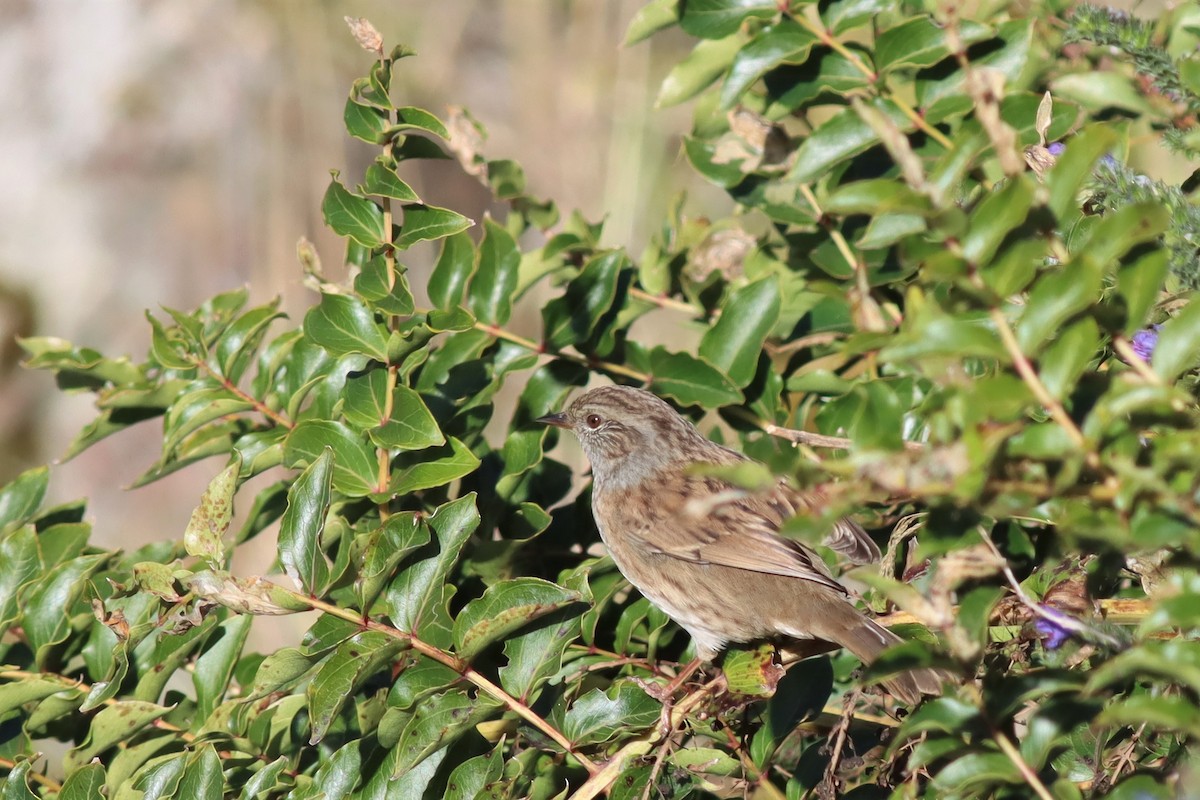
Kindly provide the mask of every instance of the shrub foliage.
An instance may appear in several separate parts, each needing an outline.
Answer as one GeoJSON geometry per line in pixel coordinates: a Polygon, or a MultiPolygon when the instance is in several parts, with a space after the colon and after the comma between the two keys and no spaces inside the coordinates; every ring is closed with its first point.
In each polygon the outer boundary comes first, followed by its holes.
{"type": "Polygon", "coordinates": [[[1170,185],[1140,176],[1131,143],[1162,139],[1185,157],[1197,150],[1196,6],[1182,3],[1153,25],[1087,7],[1071,19],[1057,2],[928,9],[908,0],[653,0],[631,22],[629,44],[677,25],[696,45],[664,78],[659,103],[692,103],[695,121],[681,148],[696,171],[727,190],[739,213],[714,221],[690,218],[681,203],[642,254],[599,246],[601,227],[528,193],[520,166],[476,153],[474,122],[396,103],[390,82],[408,54],[359,19],[350,28],[374,60],[344,106],[347,132],[379,149],[360,179],[332,179],[321,210],[345,243],[352,280],[333,284],[304,243],[300,261],[319,295],[298,326],[234,290],[191,310],[148,314],[153,346],[139,361],[48,338],[23,341],[31,367],[53,371],[63,390],[94,392],[99,414],[72,443],[68,457],[138,422],[161,420],[163,448],[138,485],[188,466],[216,473],[182,534],[126,553],[92,546],[83,501],[44,508],[47,469],[32,469],[0,491],[0,760],[4,798],[289,798],[824,797],[1166,798],[1186,784],[1194,735],[1200,735],[1200,435],[1196,393],[1200,311],[1187,292],[1198,283],[1192,180],[1170,185]],[[667,709],[649,694],[691,656],[685,635],[633,591],[596,546],[588,500],[553,432],[533,424],[595,378],[646,386],[778,474],[825,491],[829,506],[787,527],[814,546],[837,517],[852,512],[888,546],[883,565],[854,572],[867,604],[909,638],[863,675],[846,653],[802,661],[780,678],[768,646],[732,649],[722,662],[729,690],[714,694],[710,674],[687,686],[667,709]],[[508,212],[479,222],[425,203],[403,178],[410,160],[452,157],[489,185],[508,212]],[[918,664],[942,665],[962,682],[907,713],[866,686],[871,676],[918,664]],[[274,652],[255,651],[252,618],[315,611],[303,640],[274,652]],[[230,573],[232,550],[256,536],[278,534],[278,574],[230,573]],[[415,294],[402,258],[418,242],[437,243],[436,267],[415,294]],[[51,739],[68,743],[60,763],[37,755],[51,739]],[[254,493],[241,487],[264,472],[279,479],[254,493]],[[507,383],[520,389],[515,405],[497,398],[507,383]]]}

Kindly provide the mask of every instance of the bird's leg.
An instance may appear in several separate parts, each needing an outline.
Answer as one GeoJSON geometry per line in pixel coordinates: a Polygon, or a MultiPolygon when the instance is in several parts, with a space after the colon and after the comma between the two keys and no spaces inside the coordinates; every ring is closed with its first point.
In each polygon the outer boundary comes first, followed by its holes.
{"type": "Polygon", "coordinates": [[[632,680],[649,695],[663,704],[659,722],[660,730],[665,737],[673,729],[672,714],[674,707],[674,696],[698,670],[711,660],[697,657],[686,664],[670,682],[664,685],[652,684],[636,677],[632,680]]]}

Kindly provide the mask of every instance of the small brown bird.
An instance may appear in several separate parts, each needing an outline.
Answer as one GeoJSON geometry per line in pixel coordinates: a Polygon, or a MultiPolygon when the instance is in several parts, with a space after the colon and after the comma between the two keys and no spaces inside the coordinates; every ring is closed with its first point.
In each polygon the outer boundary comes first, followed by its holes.
{"type": "MultiPolygon", "coordinates": [[[[742,454],[711,442],[667,403],[645,390],[609,385],[580,395],[566,410],[537,420],[575,432],[590,462],[593,476],[593,514],[603,541],[622,574],[693,637],[699,659],[710,662],[728,643],[782,637],[800,640],[823,640],[848,649],[867,664],[900,638],[866,617],[852,605],[847,589],[833,577],[822,559],[802,543],[781,536],[778,529],[787,518],[811,508],[813,501],[782,483],[762,494],[742,490],[719,478],[699,474],[688,468],[695,464],[729,465],[748,460],[742,454]]],[[[940,693],[942,678],[935,670],[919,669],[889,678],[884,682],[893,695],[907,703],[917,703],[922,695],[940,693]]],[[[879,550],[856,523],[842,519],[827,543],[859,564],[879,558],[879,550]]]]}

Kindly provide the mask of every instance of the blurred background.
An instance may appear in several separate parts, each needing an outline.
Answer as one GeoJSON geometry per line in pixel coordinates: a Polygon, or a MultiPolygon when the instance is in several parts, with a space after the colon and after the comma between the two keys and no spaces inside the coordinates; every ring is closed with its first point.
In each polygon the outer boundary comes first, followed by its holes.
{"type": "MultiPolygon", "coordinates": [[[[351,39],[343,15],[367,17],[392,45],[404,42],[419,53],[398,68],[399,102],[422,106],[444,118],[448,105],[465,106],[489,131],[485,155],[516,159],[526,170],[530,192],[597,220],[606,215],[605,243],[639,253],[675,195],[688,190],[690,207],[722,212],[724,193],[697,183],[680,156],[679,137],[690,124],[687,110],[653,108],[659,83],[687,46],[682,37],[660,36],[632,47],[621,46],[624,30],[644,0],[581,3],[564,0],[462,0],[334,3],[303,0],[210,0],[204,2],[8,0],[0,4],[0,214],[0,481],[56,458],[93,414],[90,395],[63,396],[49,374],[22,370],[13,335],[53,335],[115,355],[142,357],[150,342],[142,311],[162,305],[190,310],[215,293],[246,285],[254,305],[279,295],[296,323],[315,297],[302,286],[294,247],[302,235],[315,242],[329,275],[340,279],[341,242],[323,226],[319,205],[333,168],[355,183],[375,151],[345,135],[341,113],[351,81],[367,71],[370,57],[351,39]]],[[[200,464],[136,492],[122,490],[156,460],[161,426],[151,421],[106,441],[52,472],[51,502],[87,496],[97,545],[131,548],[148,539],[177,538],[216,466],[200,464]]],[[[424,199],[480,220],[491,208],[487,191],[450,161],[404,173],[424,199]]],[[[416,287],[422,283],[432,252],[416,251],[407,260],[416,287]]]]}

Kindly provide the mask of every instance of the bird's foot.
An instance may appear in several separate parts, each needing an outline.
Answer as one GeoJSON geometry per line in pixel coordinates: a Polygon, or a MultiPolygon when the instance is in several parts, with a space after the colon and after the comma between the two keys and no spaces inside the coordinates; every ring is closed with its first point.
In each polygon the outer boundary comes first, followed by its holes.
{"type": "Polygon", "coordinates": [[[659,701],[662,705],[659,723],[660,733],[666,737],[678,722],[674,718],[674,713],[676,709],[675,695],[700,668],[704,662],[699,659],[693,659],[667,684],[654,683],[638,678],[632,678],[633,682],[650,696],[659,701]]]}

